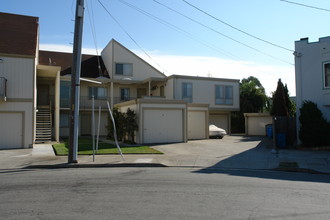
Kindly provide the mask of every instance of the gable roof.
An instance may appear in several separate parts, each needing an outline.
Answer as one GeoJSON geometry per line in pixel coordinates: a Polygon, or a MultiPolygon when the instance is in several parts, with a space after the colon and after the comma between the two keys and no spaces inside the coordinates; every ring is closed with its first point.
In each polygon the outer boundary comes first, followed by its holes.
{"type": "Polygon", "coordinates": [[[113,43],[113,45],[117,45],[127,52],[135,57],[155,71],[156,73],[165,78],[166,76],[166,75],[150,64],[139,56],[130,50],[126,47],[124,46],[116,40],[114,39],[112,39],[109,44],[113,43]]]}
{"type": "MultiPolygon", "coordinates": [[[[60,66],[61,68],[61,75],[71,74],[72,64],[72,53],[59,52],[49,51],[39,51],[39,64],[41,65],[60,66]]],[[[106,69],[103,62],[102,58],[98,55],[99,59],[101,68],[101,72],[99,72],[98,65],[98,60],[97,56],[93,55],[89,55],[83,54],[82,56],[81,73],[81,77],[86,77],[95,78],[100,76],[109,77],[106,69]]]]}
{"type": "Polygon", "coordinates": [[[0,53],[5,54],[19,55],[34,56],[35,58],[36,54],[38,41],[38,17],[35,17],[20,15],[5,13],[0,12],[0,53]]]}

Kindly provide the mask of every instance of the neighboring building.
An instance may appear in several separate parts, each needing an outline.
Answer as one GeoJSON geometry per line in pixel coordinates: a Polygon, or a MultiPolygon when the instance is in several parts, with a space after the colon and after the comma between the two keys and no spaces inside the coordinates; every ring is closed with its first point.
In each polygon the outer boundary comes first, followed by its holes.
{"type": "MultiPolygon", "coordinates": [[[[225,129],[230,133],[230,112],[239,110],[239,80],[174,75],[168,77],[116,41],[112,39],[102,52],[101,56],[87,55],[82,55],[81,78],[79,135],[91,135],[92,123],[92,96],[95,101],[95,118],[98,118],[98,107],[101,106],[101,118],[100,135],[107,135],[108,112],[107,103],[124,111],[129,107],[136,111],[138,117],[139,129],[136,134],[136,142],[144,143],[185,142],[190,139],[201,139],[208,138],[208,123],[214,124],[225,129]],[[91,82],[98,81],[101,85],[91,82]]],[[[38,50],[38,18],[26,16],[0,13],[0,29],[2,34],[0,40],[0,148],[23,148],[31,147],[36,143],[54,141],[69,135],[70,94],[72,53],[67,53],[38,50]]]]}
{"type": "Polygon", "coordinates": [[[299,121],[300,109],[304,101],[311,101],[317,104],[318,107],[321,111],[326,119],[330,122],[330,37],[323,37],[325,38],[320,38],[318,42],[314,42],[310,43],[307,37],[295,42],[295,65],[296,87],[296,94],[297,116],[297,127],[298,133],[300,126],[299,121]]]}
{"type": "Polygon", "coordinates": [[[36,108],[37,103],[36,86],[37,81],[36,77],[38,58],[38,36],[39,26],[37,17],[24,16],[4,13],[0,13],[0,102],[0,149],[5,148],[27,148],[31,146],[35,140],[36,108]]]}

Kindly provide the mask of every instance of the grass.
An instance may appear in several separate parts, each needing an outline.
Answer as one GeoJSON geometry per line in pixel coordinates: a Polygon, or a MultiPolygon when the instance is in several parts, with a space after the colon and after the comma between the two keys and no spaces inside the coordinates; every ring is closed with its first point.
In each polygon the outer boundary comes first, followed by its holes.
{"type": "MultiPolygon", "coordinates": [[[[147,146],[133,145],[135,146],[120,146],[121,150],[123,154],[163,154],[163,153],[147,146]]],[[[92,140],[87,138],[79,138],[78,143],[78,155],[92,155],[93,151],[92,140]]],[[[112,144],[101,142],[99,142],[98,149],[99,150],[95,153],[98,155],[113,154],[119,154],[118,150],[116,146],[112,144]]],[[[68,155],[68,148],[69,144],[67,139],[64,142],[56,144],[53,145],[53,148],[57,156],[63,156],[68,155]]]]}

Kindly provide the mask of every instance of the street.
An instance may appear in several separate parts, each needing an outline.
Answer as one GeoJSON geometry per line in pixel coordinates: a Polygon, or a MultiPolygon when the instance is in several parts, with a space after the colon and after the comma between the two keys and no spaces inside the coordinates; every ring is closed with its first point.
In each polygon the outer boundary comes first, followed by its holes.
{"type": "Polygon", "coordinates": [[[69,168],[65,169],[16,169],[0,171],[0,219],[330,219],[330,202],[330,175],[324,175],[254,170],[190,169],[186,168],[69,168]]]}

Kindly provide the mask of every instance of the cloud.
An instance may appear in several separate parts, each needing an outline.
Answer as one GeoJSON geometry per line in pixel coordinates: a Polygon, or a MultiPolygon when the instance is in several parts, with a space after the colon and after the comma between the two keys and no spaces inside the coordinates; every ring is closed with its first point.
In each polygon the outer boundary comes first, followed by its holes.
{"type": "Polygon", "coordinates": [[[277,81],[281,78],[283,83],[287,84],[291,96],[295,96],[295,77],[294,66],[285,66],[267,65],[245,61],[245,62],[214,57],[200,56],[165,55],[157,53],[151,54],[152,60],[144,54],[137,52],[135,53],[139,56],[167,75],[177,74],[182,75],[200,76],[221,78],[242,79],[251,76],[257,77],[265,88],[267,95],[271,95],[271,92],[275,91],[277,86],[277,81]]]}
{"type": "MultiPolygon", "coordinates": [[[[73,51],[73,45],[69,45],[53,44],[40,44],[39,47],[40,50],[54,51],[59,52],[65,52],[72,53],[73,51]]],[[[90,48],[82,48],[82,53],[87,54],[96,55],[96,49],[90,48]]],[[[101,51],[99,48],[98,52],[100,55],[100,51],[101,51]]]]}
{"type": "MultiPolygon", "coordinates": [[[[162,54],[158,51],[152,51],[146,52],[153,58],[151,59],[143,53],[134,50],[133,52],[168,76],[173,74],[182,75],[198,76],[235,79],[242,79],[251,76],[258,78],[266,90],[267,95],[271,95],[271,92],[276,91],[277,81],[281,78],[283,83],[287,84],[291,96],[295,96],[296,93],[295,88],[295,77],[294,66],[287,66],[267,65],[246,61],[239,61],[215,57],[201,56],[175,55],[170,55],[162,54]]],[[[72,45],[40,44],[40,50],[46,50],[64,52],[72,52],[72,45]]],[[[95,49],[87,48],[83,48],[82,51],[86,54],[96,54],[95,49]]],[[[98,53],[100,54],[102,50],[99,48],[98,53]]]]}

